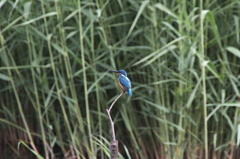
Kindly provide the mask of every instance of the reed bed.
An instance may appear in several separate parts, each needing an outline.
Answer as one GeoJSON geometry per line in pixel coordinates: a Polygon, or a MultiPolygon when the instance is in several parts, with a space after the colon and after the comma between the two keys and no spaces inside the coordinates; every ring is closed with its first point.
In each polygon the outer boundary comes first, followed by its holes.
{"type": "Polygon", "coordinates": [[[1,0],[0,5],[0,39],[1,43],[0,52],[0,92],[1,156],[16,158],[25,156],[43,158],[109,158],[109,143],[111,139],[110,125],[105,111],[121,92],[117,82],[117,75],[107,71],[125,69],[132,82],[133,96],[123,95],[114,106],[111,113],[115,126],[116,138],[119,142],[119,158],[186,159],[210,158],[225,159],[240,158],[240,96],[239,92],[240,84],[240,44],[239,40],[240,4],[238,0],[188,1],[184,0],[161,1],[151,0],[140,1],[134,0],[119,1],[101,0],[94,1],[66,0],[51,0],[27,1],[1,0]]]}

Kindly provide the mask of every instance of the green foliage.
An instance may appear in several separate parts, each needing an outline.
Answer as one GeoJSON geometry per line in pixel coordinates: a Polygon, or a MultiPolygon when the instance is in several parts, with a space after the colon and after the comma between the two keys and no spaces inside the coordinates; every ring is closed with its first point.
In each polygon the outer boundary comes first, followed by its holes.
{"type": "Polygon", "coordinates": [[[40,158],[67,158],[71,157],[84,158],[106,158],[109,154],[108,146],[111,139],[110,125],[106,110],[121,91],[118,85],[116,75],[107,71],[122,69],[126,70],[132,82],[133,96],[123,95],[112,108],[111,115],[115,125],[116,139],[120,141],[119,146],[120,158],[205,158],[204,149],[208,146],[207,152],[208,158],[239,158],[240,128],[239,75],[240,69],[239,60],[240,54],[239,27],[240,5],[238,0],[228,0],[204,1],[202,9],[198,1],[175,0],[171,1],[136,1],[132,0],[122,1],[116,1],[44,0],[37,1],[33,0],[1,0],[0,5],[0,38],[1,42],[0,53],[0,86],[1,133],[4,137],[1,142],[12,148],[1,150],[1,156],[16,156],[23,152],[32,153],[40,158]]]}

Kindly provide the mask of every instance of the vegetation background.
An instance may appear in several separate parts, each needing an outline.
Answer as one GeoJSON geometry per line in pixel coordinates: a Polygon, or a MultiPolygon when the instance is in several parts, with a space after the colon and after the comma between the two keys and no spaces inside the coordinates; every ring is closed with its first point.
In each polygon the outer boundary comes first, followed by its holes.
{"type": "Polygon", "coordinates": [[[108,158],[109,154],[108,148],[111,137],[110,125],[106,110],[121,91],[117,83],[117,75],[107,71],[122,69],[126,70],[132,82],[133,96],[126,94],[120,98],[114,106],[111,114],[115,124],[116,138],[119,142],[120,158],[184,159],[199,158],[235,159],[240,157],[240,96],[239,92],[240,84],[240,43],[239,39],[240,31],[240,0],[194,0],[190,1],[184,0],[148,0],[144,1],[132,0],[98,0],[94,1],[66,0],[0,0],[0,38],[1,42],[0,53],[0,112],[1,158],[37,158],[68,158],[108,158]]]}

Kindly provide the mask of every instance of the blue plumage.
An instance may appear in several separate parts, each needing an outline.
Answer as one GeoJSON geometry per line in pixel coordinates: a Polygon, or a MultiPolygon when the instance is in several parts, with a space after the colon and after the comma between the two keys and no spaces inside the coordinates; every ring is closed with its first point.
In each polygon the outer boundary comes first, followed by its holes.
{"type": "Polygon", "coordinates": [[[110,71],[113,72],[118,73],[119,76],[118,81],[119,84],[123,91],[124,91],[128,92],[130,96],[132,96],[131,83],[131,82],[127,76],[127,75],[126,71],[122,70],[118,70],[120,71],[110,71]]]}

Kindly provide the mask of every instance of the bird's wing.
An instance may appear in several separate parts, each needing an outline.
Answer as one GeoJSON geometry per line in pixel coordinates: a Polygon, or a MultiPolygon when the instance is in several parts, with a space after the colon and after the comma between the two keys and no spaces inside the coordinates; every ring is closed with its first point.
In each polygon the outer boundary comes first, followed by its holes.
{"type": "Polygon", "coordinates": [[[129,91],[129,88],[131,88],[131,83],[129,79],[127,78],[129,77],[124,76],[126,77],[121,77],[119,80],[122,86],[124,87],[125,91],[129,91]]]}

